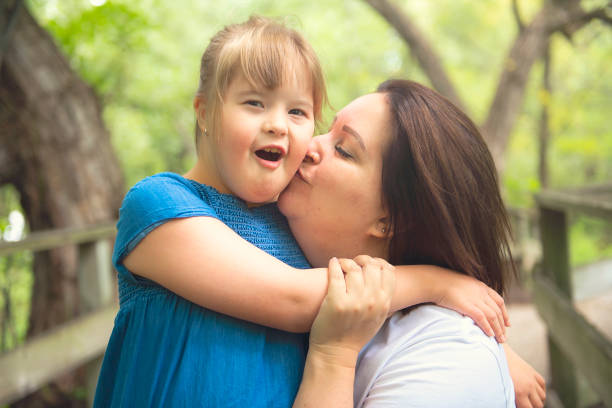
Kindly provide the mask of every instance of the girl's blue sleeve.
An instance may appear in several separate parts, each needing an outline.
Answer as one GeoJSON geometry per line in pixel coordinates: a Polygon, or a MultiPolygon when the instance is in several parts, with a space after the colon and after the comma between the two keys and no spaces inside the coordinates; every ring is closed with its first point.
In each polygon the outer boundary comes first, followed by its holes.
{"type": "Polygon", "coordinates": [[[218,218],[217,214],[207,201],[202,198],[192,182],[172,173],[162,173],[142,180],[132,187],[124,199],[119,212],[119,218],[117,226],[117,233],[113,255],[113,263],[120,273],[125,272],[132,274],[122,265],[122,261],[150,231],[167,221],[174,219],[198,216],[209,216],[218,218]]]}

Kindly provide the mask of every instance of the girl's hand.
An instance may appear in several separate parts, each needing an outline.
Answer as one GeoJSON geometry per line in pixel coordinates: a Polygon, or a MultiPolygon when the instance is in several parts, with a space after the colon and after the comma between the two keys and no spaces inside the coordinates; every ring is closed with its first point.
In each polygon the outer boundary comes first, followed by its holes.
{"type": "Polygon", "coordinates": [[[499,343],[505,342],[505,334],[506,326],[510,326],[509,319],[503,298],[495,291],[482,282],[472,277],[454,272],[450,272],[442,278],[445,280],[441,296],[434,302],[439,305],[456,311],[471,318],[489,337],[494,335],[499,343]]]}
{"type": "Polygon", "coordinates": [[[543,408],[546,397],[546,384],[544,378],[530,365],[525,361],[509,347],[505,345],[506,356],[511,377],[513,382],[515,393],[515,402],[517,408],[543,408]]]}
{"type": "Polygon", "coordinates": [[[374,336],[387,317],[395,284],[395,275],[392,269],[378,260],[370,258],[370,262],[364,262],[361,267],[354,260],[332,258],[329,263],[328,270],[328,291],[310,332],[310,350],[327,356],[331,362],[342,365],[355,365],[357,355],[363,346],[374,336]]]}

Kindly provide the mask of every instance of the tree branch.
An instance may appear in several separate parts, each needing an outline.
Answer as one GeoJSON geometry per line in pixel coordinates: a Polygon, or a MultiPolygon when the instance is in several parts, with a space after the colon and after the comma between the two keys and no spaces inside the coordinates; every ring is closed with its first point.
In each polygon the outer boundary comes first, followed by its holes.
{"type": "MultiPolygon", "coordinates": [[[[572,33],[596,18],[609,23],[611,19],[609,12],[612,2],[611,0],[606,7],[587,12],[582,9],[579,0],[554,0],[546,2],[533,20],[520,31],[507,55],[501,75],[486,119],[481,127],[483,135],[487,141],[500,172],[504,169],[504,156],[510,135],[521,108],[529,73],[534,63],[543,56],[549,37],[555,32],[563,30],[572,33]]],[[[448,98],[465,111],[465,106],[461,101],[442,65],[440,58],[430,44],[401,9],[388,0],[364,0],[372,7],[381,14],[406,42],[435,89],[448,98]]],[[[516,0],[513,4],[515,15],[518,19],[518,4],[516,0]]]]}
{"type": "Polygon", "coordinates": [[[518,0],[512,0],[512,9],[514,17],[520,34],[524,29],[524,24],[521,17],[518,2],[518,0]]]}
{"type": "Polygon", "coordinates": [[[567,2],[550,2],[543,7],[531,22],[517,37],[506,59],[505,67],[500,77],[493,101],[486,119],[482,127],[483,134],[486,138],[500,172],[504,170],[504,155],[513,126],[520,111],[529,73],[535,61],[543,57],[550,35],[562,29],[572,27],[572,33],[600,14],[597,10],[586,14],[577,1],[567,5],[567,2]]]}
{"type": "Polygon", "coordinates": [[[557,30],[563,32],[563,34],[571,40],[571,36],[576,32],[592,21],[595,20],[599,20],[608,25],[612,25],[612,17],[609,13],[612,6],[612,2],[606,7],[600,8],[587,12],[577,13],[574,19],[558,27],[557,30]]]}
{"type": "Polygon", "coordinates": [[[434,88],[439,92],[450,100],[461,109],[465,111],[465,106],[447,74],[444,69],[440,58],[432,46],[404,12],[399,7],[387,0],[364,0],[374,9],[395,29],[408,45],[411,52],[416,58],[421,68],[429,78],[434,88]]]}

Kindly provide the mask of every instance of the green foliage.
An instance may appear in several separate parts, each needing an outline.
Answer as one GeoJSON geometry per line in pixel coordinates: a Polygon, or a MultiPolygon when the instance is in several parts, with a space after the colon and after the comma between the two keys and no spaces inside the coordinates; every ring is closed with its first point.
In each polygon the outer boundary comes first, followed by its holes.
{"type": "MultiPolygon", "coordinates": [[[[281,17],[304,34],[320,56],[326,75],[331,104],[337,110],[357,96],[374,90],[379,83],[389,77],[406,77],[429,84],[403,41],[384,19],[362,0],[343,0],[334,2],[290,0],[280,2],[269,0],[209,1],[111,0],[97,7],[84,0],[30,0],[30,5],[42,25],[50,31],[75,68],[100,96],[105,107],[104,116],[129,185],[150,174],[166,170],[184,172],[194,161],[192,97],[198,83],[199,59],[210,37],[226,24],[245,20],[251,14],[281,17]]],[[[551,138],[549,156],[550,187],[559,188],[609,180],[612,174],[612,133],[608,121],[612,98],[611,68],[612,32],[608,26],[595,22],[576,33],[571,42],[560,35],[552,37],[552,94],[541,93],[542,64],[538,61],[532,70],[522,109],[511,138],[502,188],[507,202],[513,206],[533,206],[533,196],[540,188],[538,177],[538,122],[543,102],[551,109],[551,138]]],[[[416,0],[402,6],[439,54],[446,69],[476,122],[482,122],[487,114],[505,58],[517,33],[517,26],[509,4],[493,0],[470,2],[416,0]]],[[[523,21],[527,24],[539,10],[543,2],[518,1],[523,21]]],[[[602,0],[590,0],[584,4],[590,8],[602,5],[602,0]]],[[[333,109],[324,114],[328,121],[333,115],[333,109]]]]}
{"type": "Polygon", "coordinates": [[[598,260],[612,258],[612,229],[610,224],[598,219],[584,217],[580,217],[572,223],[570,230],[570,260],[572,267],[584,265],[598,260]]]}
{"type": "MultiPolygon", "coordinates": [[[[0,353],[12,349],[23,342],[26,334],[30,305],[30,299],[33,277],[31,272],[32,258],[31,254],[26,252],[20,252],[6,256],[0,257],[0,353]]],[[[9,215],[12,211],[21,211],[18,199],[18,195],[12,186],[7,185],[0,188],[0,243],[6,231],[10,228],[9,215]]]]}

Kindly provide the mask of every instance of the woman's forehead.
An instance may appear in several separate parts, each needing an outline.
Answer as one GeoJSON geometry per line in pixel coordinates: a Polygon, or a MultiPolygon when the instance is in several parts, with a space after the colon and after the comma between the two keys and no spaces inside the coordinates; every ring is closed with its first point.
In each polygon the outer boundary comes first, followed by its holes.
{"type": "Polygon", "coordinates": [[[333,124],[341,127],[348,125],[356,129],[365,136],[370,135],[379,135],[387,130],[390,117],[385,95],[380,93],[374,93],[360,97],[351,102],[336,115],[333,124]]]}

